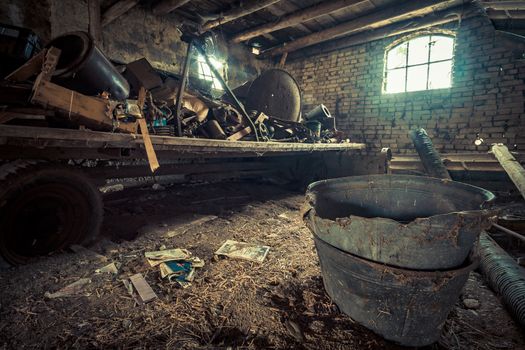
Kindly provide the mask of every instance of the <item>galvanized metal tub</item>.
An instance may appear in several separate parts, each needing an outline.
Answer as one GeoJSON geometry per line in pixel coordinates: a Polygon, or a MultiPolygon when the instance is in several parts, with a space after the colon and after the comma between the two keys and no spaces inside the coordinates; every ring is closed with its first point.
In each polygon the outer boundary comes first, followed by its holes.
{"type": "Polygon", "coordinates": [[[311,208],[304,218],[307,225],[318,237],[333,246],[360,257],[398,267],[424,270],[449,269],[463,264],[483,228],[488,228],[491,224],[495,211],[488,208],[495,197],[492,193],[481,188],[453,181],[419,176],[397,175],[369,175],[326,180],[315,182],[308,187],[307,196],[311,208]]]}
{"type": "Polygon", "coordinates": [[[477,262],[470,262],[460,268],[452,270],[432,272],[396,268],[366,260],[345,252],[330,245],[314,235],[314,239],[320,261],[324,285],[328,294],[338,306],[340,310],[361,324],[387,339],[406,346],[423,346],[431,344],[439,339],[441,328],[467,280],[470,271],[476,268],[477,262]]]}

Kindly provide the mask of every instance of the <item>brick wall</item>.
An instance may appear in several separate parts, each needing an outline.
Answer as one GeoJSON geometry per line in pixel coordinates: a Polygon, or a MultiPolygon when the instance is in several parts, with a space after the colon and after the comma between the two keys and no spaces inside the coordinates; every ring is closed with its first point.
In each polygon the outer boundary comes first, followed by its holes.
{"type": "Polygon", "coordinates": [[[453,82],[451,89],[446,89],[390,94],[382,93],[385,48],[400,37],[393,37],[289,62],[286,68],[298,79],[303,91],[303,110],[307,111],[321,103],[325,104],[336,118],[338,128],[347,132],[353,141],[366,143],[372,148],[389,147],[396,153],[410,153],[414,151],[408,134],[410,130],[419,127],[425,128],[441,152],[487,151],[491,143],[500,142],[525,152],[525,122],[524,103],[525,81],[525,61],[517,59],[518,52],[499,40],[491,23],[484,16],[465,20],[460,24],[450,24],[441,28],[454,30],[456,34],[453,82]],[[482,146],[475,146],[474,141],[477,134],[486,141],[482,146]]]}

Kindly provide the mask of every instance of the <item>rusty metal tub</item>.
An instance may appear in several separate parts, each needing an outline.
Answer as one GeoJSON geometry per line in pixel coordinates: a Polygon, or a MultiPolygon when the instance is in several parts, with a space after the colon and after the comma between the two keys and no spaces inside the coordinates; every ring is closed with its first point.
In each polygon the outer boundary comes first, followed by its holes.
{"type": "Polygon", "coordinates": [[[325,290],[342,311],[361,324],[387,339],[406,346],[424,346],[436,342],[440,336],[441,328],[468,278],[469,273],[477,266],[477,262],[469,262],[465,265],[454,270],[432,272],[403,269],[388,266],[357,257],[336,248],[326,243],[314,234],[314,239],[320,261],[325,290]]]}
{"type": "Polygon", "coordinates": [[[463,264],[482,230],[489,227],[495,212],[488,208],[494,199],[494,194],[481,188],[449,180],[418,176],[398,175],[369,175],[326,180],[315,182],[308,187],[307,196],[311,208],[305,215],[305,223],[320,239],[337,248],[363,258],[403,268],[422,270],[434,270],[454,268],[463,264]]]}

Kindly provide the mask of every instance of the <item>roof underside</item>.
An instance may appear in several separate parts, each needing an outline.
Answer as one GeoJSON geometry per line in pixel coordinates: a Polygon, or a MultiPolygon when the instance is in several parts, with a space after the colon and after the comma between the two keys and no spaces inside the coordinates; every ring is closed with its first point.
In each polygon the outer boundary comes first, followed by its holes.
{"type": "MultiPolygon", "coordinates": [[[[360,1],[348,1],[341,9],[312,18],[307,18],[290,26],[270,31],[242,40],[243,44],[260,48],[265,50],[278,48],[298,40],[329,29],[337,29],[365,16],[372,17],[376,14],[396,13],[396,10],[430,4],[424,12],[418,12],[412,8],[412,16],[406,18],[415,18],[460,5],[473,2],[481,5],[497,29],[509,31],[521,35],[525,34],[525,1],[493,1],[447,0],[438,1],[424,0],[412,1],[400,0],[362,0],[360,1]]],[[[324,5],[328,3],[343,2],[339,0],[275,0],[273,4],[220,25],[213,28],[215,32],[219,33],[227,39],[231,39],[240,33],[246,32],[265,24],[277,23],[285,17],[316,5],[324,5]]],[[[202,25],[218,18],[239,7],[245,8],[264,0],[192,0],[164,15],[202,25]]],[[[146,0],[140,2],[140,6],[153,7],[160,3],[169,0],[146,0]]],[[[322,39],[299,47],[314,45],[329,41],[335,38],[335,36],[322,39]]],[[[353,35],[360,30],[353,29],[347,32],[338,33],[337,38],[353,35]]],[[[115,3],[119,0],[105,0],[108,5],[115,3]]],[[[392,23],[407,19],[397,17],[392,23]]],[[[376,27],[387,25],[384,23],[376,27]]]]}

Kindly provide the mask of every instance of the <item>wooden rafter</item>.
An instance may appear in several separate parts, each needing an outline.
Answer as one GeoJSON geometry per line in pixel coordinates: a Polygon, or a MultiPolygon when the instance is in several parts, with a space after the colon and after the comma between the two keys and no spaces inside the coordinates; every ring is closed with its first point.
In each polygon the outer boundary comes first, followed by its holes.
{"type": "Polygon", "coordinates": [[[487,9],[486,13],[489,18],[493,20],[500,20],[519,19],[525,19],[525,11],[499,11],[495,10],[487,9]]]}
{"type": "Polygon", "coordinates": [[[429,15],[419,18],[415,21],[410,19],[370,31],[358,33],[354,35],[340,38],[321,45],[314,46],[297,51],[288,56],[288,59],[291,60],[303,57],[310,57],[318,54],[341,49],[364,43],[389,37],[408,33],[434,26],[449,23],[458,20],[457,14],[462,13],[461,18],[464,19],[477,15],[478,11],[477,7],[470,5],[463,6],[446,9],[435,14],[429,15]]]}
{"type": "Polygon", "coordinates": [[[153,6],[152,10],[155,15],[163,15],[167,14],[184,5],[190,1],[191,0],[161,0],[153,6]]]}
{"type": "Polygon", "coordinates": [[[237,43],[248,40],[254,37],[281,29],[299,24],[336,11],[352,7],[370,1],[368,0],[338,0],[336,1],[330,1],[322,2],[313,6],[308,7],[289,14],[281,18],[276,22],[270,22],[235,35],[232,39],[233,42],[237,43]]]}
{"type": "Polygon", "coordinates": [[[521,0],[523,1],[481,1],[481,6],[485,7],[483,8],[488,8],[496,10],[504,10],[508,11],[521,10],[525,10],[525,1],[521,0]]]}
{"type": "Polygon", "coordinates": [[[210,30],[221,25],[239,18],[243,17],[272,5],[280,1],[281,0],[254,0],[250,1],[245,1],[239,6],[223,13],[219,18],[209,21],[203,25],[203,30],[205,31],[210,30]]]}
{"type": "Polygon", "coordinates": [[[423,16],[432,12],[456,5],[462,1],[452,0],[448,1],[436,0],[420,0],[406,2],[386,8],[378,10],[372,13],[324,30],[317,32],[311,34],[264,51],[262,56],[265,57],[279,55],[285,52],[291,52],[312,45],[339,37],[379,28],[411,18],[423,16]]]}
{"type": "Polygon", "coordinates": [[[103,27],[107,25],[112,22],[137,5],[141,0],[120,0],[115,3],[106,10],[104,12],[102,15],[101,25],[103,27]]]}

